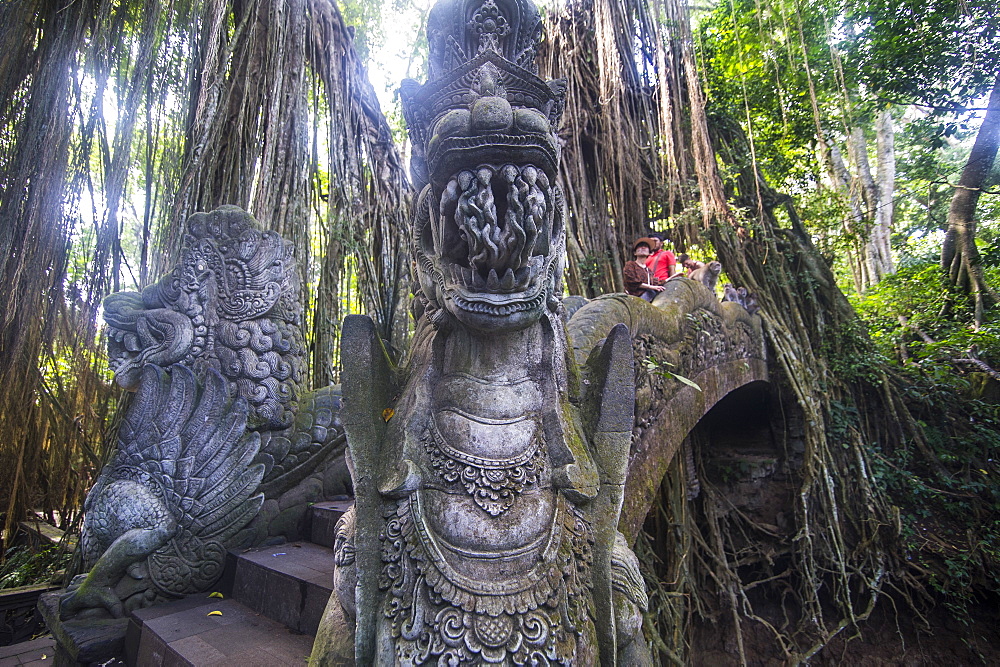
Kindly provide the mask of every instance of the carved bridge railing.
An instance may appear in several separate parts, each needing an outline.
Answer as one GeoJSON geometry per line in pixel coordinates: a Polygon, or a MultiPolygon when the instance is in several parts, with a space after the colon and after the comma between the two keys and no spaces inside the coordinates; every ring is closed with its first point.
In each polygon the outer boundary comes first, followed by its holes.
{"type": "Polygon", "coordinates": [[[693,280],[673,279],[651,305],[641,299],[625,295],[610,295],[593,300],[574,313],[568,324],[568,334],[578,363],[583,363],[602,338],[619,322],[626,324],[632,336],[636,373],[635,425],[623,506],[619,528],[630,542],[638,534],[669,464],[690,431],[711,408],[730,392],[749,383],[768,379],[764,340],[759,317],[752,316],[740,305],[729,302],[721,303],[711,291],[693,280]]]}

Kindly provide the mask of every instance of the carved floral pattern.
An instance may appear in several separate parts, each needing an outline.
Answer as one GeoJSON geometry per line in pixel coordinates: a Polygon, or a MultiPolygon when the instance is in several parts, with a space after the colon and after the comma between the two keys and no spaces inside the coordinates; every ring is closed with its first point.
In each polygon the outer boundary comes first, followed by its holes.
{"type": "Polygon", "coordinates": [[[489,49],[499,50],[500,39],[510,33],[510,27],[505,16],[501,13],[493,0],[486,0],[470,21],[468,25],[468,29],[480,37],[479,53],[489,49]]]}
{"type": "Polygon", "coordinates": [[[699,373],[709,367],[741,359],[760,358],[764,348],[762,341],[746,322],[736,321],[733,326],[727,327],[720,316],[706,309],[700,309],[688,314],[688,329],[680,349],[682,357],[682,370],[692,375],[699,373]]]}
{"type": "Polygon", "coordinates": [[[173,541],[151,555],[148,562],[151,577],[158,589],[173,597],[206,590],[221,576],[227,552],[226,546],[217,540],[201,540],[193,536],[188,542],[181,543],[173,541]]]}
{"type": "Polygon", "coordinates": [[[551,545],[540,551],[540,563],[512,581],[471,581],[452,571],[438,550],[437,539],[422,522],[419,500],[407,498],[387,507],[386,523],[381,533],[383,566],[379,583],[381,590],[388,591],[383,608],[395,645],[397,664],[451,664],[574,665],[578,638],[592,628],[594,613],[590,591],[593,536],[581,513],[559,496],[551,545]]]}

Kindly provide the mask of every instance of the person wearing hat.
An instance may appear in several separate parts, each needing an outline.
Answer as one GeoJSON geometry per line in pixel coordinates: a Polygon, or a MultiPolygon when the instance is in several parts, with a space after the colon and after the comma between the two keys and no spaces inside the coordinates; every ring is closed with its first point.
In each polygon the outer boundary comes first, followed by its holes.
{"type": "Polygon", "coordinates": [[[664,282],[676,274],[678,269],[676,257],[671,251],[664,248],[664,242],[661,234],[651,234],[650,237],[656,244],[651,248],[651,253],[647,263],[653,274],[654,278],[664,282]]]}
{"type": "Polygon", "coordinates": [[[656,241],[647,237],[638,239],[633,247],[633,251],[635,259],[627,262],[623,268],[623,276],[626,290],[628,294],[642,298],[647,301],[652,301],[656,294],[664,289],[662,282],[654,276],[648,261],[656,241]]]}

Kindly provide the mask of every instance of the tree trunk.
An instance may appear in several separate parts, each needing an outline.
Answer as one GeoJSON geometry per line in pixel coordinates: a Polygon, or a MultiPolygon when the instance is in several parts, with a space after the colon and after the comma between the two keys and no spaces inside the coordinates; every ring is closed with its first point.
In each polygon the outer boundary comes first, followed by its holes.
{"type": "MultiPolygon", "coordinates": [[[[866,209],[865,222],[861,230],[862,239],[864,269],[863,289],[869,288],[890,272],[887,264],[888,246],[888,224],[880,215],[885,190],[882,169],[891,170],[891,181],[888,185],[888,198],[891,203],[891,193],[894,180],[894,163],[891,156],[891,144],[888,149],[890,154],[886,159],[881,152],[879,156],[879,183],[873,176],[868,158],[866,142],[862,128],[855,126],[850,135],[848,141],[851,156],[856,166],[866,209]],[[885,162],[892,164],[892,169],[882,163],[885,162]]],[[[881,135],[884,131],[882,125],[884,119],[880,119],[877,132],[881,135]]],[[[885,149],[886,138],[882,137],[880,141],[880,148],[885,149]]],[[[889,123],[891,138],[891,117],[889,123]]]]}
{"type": "Polygon", "coordinates": [[[862,292],[869,283],[867,265],[864,259],[864,234],[866,227],[864,212],[861,199],[856,189],[852,185],[852,177],[848,170],[840,148],[836,143],[827,144],[821,137],[820,142],[821,153],[828,160],[829,176],[834,188],[846,194],[847,199],[850,210],[850,216],[844,223],[845,231],[856,239],[855,250],[859,251],[857,257],[849,258],[855,289],[858,293],[862,292]]]}
{"type": "MultiPolygon", "coordinates": [[[[3,139],[0,143],[4,174],[0,182],[0,279],[5,288],[0,295],[0,376],[6,383],[0,396],[0,537],[9,541],[30,502],[36,479],[36,453],[42,449],[41,410],[37,394],[43,375],[38,370],[39,355],[54,339],[65,274],[70,220],[64,209],[66,187],[70,177],[69,148],[72,132],[72,117],[67,111],[73,98],[73,76],[77,74],[75,57],[84,43],[88,15],[82,2],[60,7],[42,5],[36,17],[11,28],[39,36],[31,56],[37,64],[30,69],[10,70],[28,63],[0,64],[4,91],[18,90],[18,110],[5,100],[0,102],[3,139]]],[[[0,19],[12,19],[14,7],[0,7],[0,19]]],[[[31,40],[25,38],[16,40],[27,45],[31,40]]],[[[0,553],[7,544],[0,542],[0,553]]]]}
{"type": "Polygon", "coordinates": [[[953,288],[971,299],[975,310],[975,320],[977,327],[982,323],[984,310],[998,302],[997,294],[986,284],[975,242],[975,224],[974,217],[979,197],[986,178],[990,171],[1000,144],[1000,74],[998,74],[991,93],[986,113],[965,167],[953,195],[948,214],[948,227],[941,253],[941,267],[947,272],[949,283],[953,288]]]}
{"type": "Polygon", "coordinates": [[[890,247],[890,238],[894,207],[895,174],[894,135],[893,121],[889,109],[885,109],[880,115],[876,128],[877,182],[878,203],[875,212],[872,239],[879,257],[879,267],[882,272],[878,279],[895,272],[890,247]]]}
{"type": "Polygon", "coordinates": [[[319,282],[316,290],[315,309],[313,320],[312,362],[311,369],[313,387],[320,387],[339,383],[339,343],[340,323],[343,318],[341,283],[345,253],[341,243],[331,238],[327,243],[322,261],[319,282]]]}

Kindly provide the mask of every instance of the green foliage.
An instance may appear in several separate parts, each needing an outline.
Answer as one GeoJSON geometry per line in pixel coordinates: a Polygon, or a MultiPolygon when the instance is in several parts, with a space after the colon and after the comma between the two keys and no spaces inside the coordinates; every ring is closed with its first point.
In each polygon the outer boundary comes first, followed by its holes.
{"type": "Polygon", "coordinates": [[[343,16],[345,24],[353,31],[353,45],[361,60],[368,60],[372,51],[385,40],[382,11],[383,3],[370,0],[340,0],[337,4],[343,16]]]}
{"type": "MultiPolygon", "coordinates": [[[[696,35],[713,136],[723,160],[722,175],[728,197],[755,204],[761,187],[750,175],[754,167],[769,185],[793,197],[802,221],[833,268],[843,292],[864,289],[874,278],[863,271],[875,212],[872,191],[863,191],[862,164],[866,160],[878,186],[881,180],[875,153],[875,121],[884,110],[890,110],[895,130],[894,232],[889,240],[898,262],[904,265],[939,248],[955,183],[967,157],[978,123],[964,108],[974,104],[993,81],[1000,62],[1000,19],[991,0],[834,0],[791,1],[725,0],[701,16],[696,35]],[[862,137],[865,159],[860,159],[849,136],[862,137]]],[[[998,219],[1000,197],[982,197],[983,223],[998,219]]]]}
{"type": "MultiPolygon", "coordinates": [[[[915,112],[911,109],[896,136],[895,146],[896,168],[896,185],[893,246],[902,267],[934,261],[939,257],[943,234],[947,227],[947,214],[956,183],[966,162],[976,130],[969,118],[962,116],[948,117],[932,114],[912,116],[915,112]]],[[[986,194],[980,200],[978,234],[985,239],[994,238],[998,215],[992,214],[994,200],[999,199],[986,194]]]]}
{"type": "Polygon", "coordinates": [[[853,321],[839,327],[823,339],[823,355],[826,359],[831,371],[842,381],[851,382],[863,381],[872,384],[877,384],[880,380],[880,369],[887,359],[878,348],[872,348],[869,342],[868,334],[861,322],[853,321]]]}
{"type": "MultiPolygon", "coordinates": [[[[847,452],[853,442],[868,440],[869,476],[898,508],[906,553],[901,571],[942,595],[959,620],[967,617],[968,603],[981,592],[1000,590],[1000,421],[997,407],[980,399],[1000,363],[1000,308],[989,312],[979,327],[965,299],[951,299],[939,262],[948,209],[978,124],[965,110],[987,91],[1000,67],[1000,17],[994,0],[723,0],[702,15],[695,35],[713,137],[722,162],[721,175],[729,198],[745,208],[739,219],[761,217],[761,209],[772,208],[780,227],[792,227],[795,219],[758,194],[768,186],[792,197],[801,222],[860,316],[858,323],[826,317],[818,354],[829,368],[832,385],[827,440],[835,452],[847,452]],[[891,114],[894,133],[895,167],[891,245],[899,270],[860,295],[852,294],[877,279],[861,273],[880,194],[863,190],[865,161],[877,188],[882,182],[876,150],[875,122],[885,110],[891,114]],[[834,387],[852,386],[853,395],[837,397],[834,387]]],[[[1000,197],[985,193],[980,200],[977,224],[982,265],[992,286],[1000,279],[1000,197]]],[[[824,290],[806,270],[788,277],[801,301],[825,315],[824,290]]],[[[795,252],[780,250],[763,261],[795,264],[795,252]]],[[[752,238],[762,234],[753,223],[743,226],[752,238]]],[[[1000,169],[995,169],[989,189],[996,191],[1000,169]]]]}
{"type": "Polygon", "coordinates": [[[677,380],[683,384],[700,392],[702,391],[701,387],[692,380],[686,377],[667,370],[672,364],[665,362],[661,362],[652,357],[645,358],[645,366],[648,373],[659,375],[664,378],[677,380]]]}
{"type": "MultiPolygon", "coordinates": [[[[988,312],[983,326],[978,329],[972,326],[973,314],[968,306],[956,308],[948,317],[941,315],[948,291],[944,275],[934,257],[927,257],[922,260],[913,259],[863,295],[851,295],[850,299],[861,317],[868,325],[871,338],[886,357],[913,364],[925,373],[935,376],[952,377],[956,375],[955,359],[965,359],[972,355],[990,365],[1000,361],[1000,313],[995,309],[988,312]]],[[[1000,251],[995,255],[992,246],[988,252],[992,263],[994,256],[1000,259],[1000,251]]],[[[996,269],[991,268],[989,274],[996,278],[996,269]]],[[[966,365],[964,370],[975,370],[974,366],[966,365]]]]}
{"type": "Polygon", "coordinates": [[[925,104],[954,111],[988,91],[1000,66],[1000,15],[994,0],[854,0],[848,2],[845,31],[851,39],[843,43],[849,59],[855,65],[863,82],[878,94],[886,95],[898,104],[917,100],[925,104]]]}
{"type": "Polygon", "coordinates": [[[974,380],[996,383],[976,366],[959,360],[976,358],[993,367],[1000,358],[1000,314],[994,310],[978,330],[971,326],[972,312],[958,310],[946,317],[940,314],[948,290],[943,275],[934,257],[908,264],[864,295],[851,298],[868,326],[873,340],[886,356],[900,361],[898,376],[910,412],[915,418],[909,439],[898,445],[872,444],[869,448],[872,476],[899,508],[901,535],[907,561],[960,621],[969,622],[969,604],[986,591],[1000,591],[1000,463],[1000,405],[977,399],[983,393],[974,380]]]}
{"type": "Polygon", "coordinates": [[[753,0],[731,0],[720,4],[700,22],[698,35],[699,45],[706,72],[706,92],[709,99],[708,114],[717,129],[719,120],[713,109],[732,115],[749,127],[758,166],[767,177],[787,189],[797,191],[814,187],[818,171],[814,148],[815,124],[809,98],[809,88],[799,41],[800,24],[811,68],[818,73],[819,84],[832,94],[837,92],[828,50],[823,40],[824,26],[820,5],[812,3],[800,12],[780,0],[763,6],[753,0]]]}
{"type": "Polygon", "coordinates": [[[920,421],[928,445],[946,468],[934,470],[913,448],[907,447],[889,451],[874,446],[869,450],[873,477],[900,509],[900,526],[906,560],[920,570],[931,588],[943,596],[947,606],[959,620],[968,620],[968,604],[985,591],[1000,592],[1000,445],[997,426],[997,407],[975,402],[959,407],[951,392],[946,390],[947,396],[938,395],[928,404],[938,409],[951,402],[954,414],[964,412],[969,424],[958,426],[946,419],[920,421]]]}
{"type": "Polygon", "coordinates": [[[579,281],[586,291],[586,296],[595,296],[601,294],[604,287],[604,281],[607,276],[607,267],[611,265],[611,258],[607,252],[589,252],[579,259],[576,265],[579,277],[579,281]]]}
{"type": "Polygon", "coordinates": [[[5,554],[5,558],[0,566],[0,590],[49,583],[69,565],[73,558],[72,554],[56,546],[45,547],[37,550],[23,546],[10,548],[5,554]]]}

